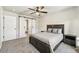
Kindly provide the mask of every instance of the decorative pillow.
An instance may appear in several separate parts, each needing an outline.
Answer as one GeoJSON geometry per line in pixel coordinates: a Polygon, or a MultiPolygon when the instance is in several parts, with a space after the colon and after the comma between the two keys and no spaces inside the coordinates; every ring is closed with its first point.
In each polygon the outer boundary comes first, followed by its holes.
{"type": "Polygon", "coordinates": [[[48,28],[48,32],[52,32],[52,28],[48,28]]]}
{"type": "Polygon", "coordinates": [[[62,28],[58,29],[58,34],[62,34],[62,29],[60,29],[62,28]]]}
{"type": "Polygon", "coordinates": [[[52,32],[54,33],[58,33],[58,29],[57,28],[53,28],[52,32]]]}

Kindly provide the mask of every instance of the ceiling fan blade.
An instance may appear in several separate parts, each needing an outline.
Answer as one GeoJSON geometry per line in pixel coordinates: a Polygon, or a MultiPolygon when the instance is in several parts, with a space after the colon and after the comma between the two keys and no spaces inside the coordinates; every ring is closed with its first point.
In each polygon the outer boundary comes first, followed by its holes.
{"type": "Polygon", "coordinates": [[[45,11],[40,11],[38,12],[45,13],[49,13],[45,11]]]}
{"type": "Polygon", "coordinates": [[[35,11],[35,10],[31,8],[27,8],[34,11],[35,11]]]}
{"type": "Polygon", "coordinates": [[[44,9],[44,6],[41,6],[41,9],[44,9]]]}

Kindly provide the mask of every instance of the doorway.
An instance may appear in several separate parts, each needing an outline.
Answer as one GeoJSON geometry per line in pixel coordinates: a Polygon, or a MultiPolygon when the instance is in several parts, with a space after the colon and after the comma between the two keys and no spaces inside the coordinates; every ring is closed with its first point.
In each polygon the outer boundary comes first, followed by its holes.
{"type": "Polygon", "coordinates": [[[29,34],[35,34],[37,31],[37,27],[36,20],[34,19],[28,19],[28,22],[29,34]]]}
{"type": "Polygon", "coordinates": [[[23,17],[19,17],[19,26],[20,24],[19,29],[19,38],[26,37],[28,33],[28,22],[27,18],[23,17]]]}

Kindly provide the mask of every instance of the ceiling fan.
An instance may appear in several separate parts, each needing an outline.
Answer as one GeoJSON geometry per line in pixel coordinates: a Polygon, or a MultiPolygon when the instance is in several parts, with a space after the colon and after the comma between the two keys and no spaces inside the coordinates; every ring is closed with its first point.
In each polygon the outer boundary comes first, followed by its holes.
{"type": "Polygon", "coordinates": [[[42,10],[46,7],[42,6],[38,6],[34,8],[35,9],[29,8],[27,9],[34,11],[31,13],[29,14],[37,14],[39,17],[41,13],[47,14],[49,12],[42,10]]]}

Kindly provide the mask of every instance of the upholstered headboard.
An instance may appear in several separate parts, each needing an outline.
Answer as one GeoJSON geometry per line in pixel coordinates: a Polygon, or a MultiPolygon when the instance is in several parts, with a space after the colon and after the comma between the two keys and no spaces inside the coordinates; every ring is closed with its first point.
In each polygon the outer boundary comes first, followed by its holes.
{"type": "Polygon", "coordinates": [[[64,33],[64,24],[54,24],[50,25],[47,25],[47,32],[49,28],[53,28],[51,29],[56,28],[61,28],[62,30],[63,35],[64,33]]]}

